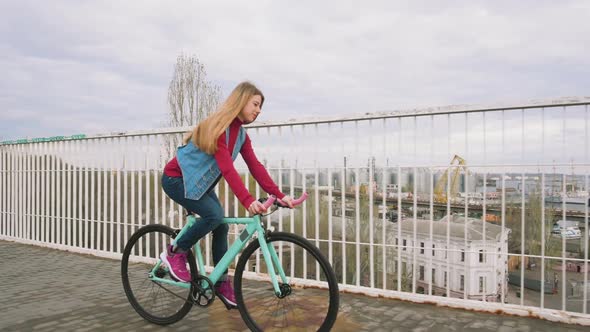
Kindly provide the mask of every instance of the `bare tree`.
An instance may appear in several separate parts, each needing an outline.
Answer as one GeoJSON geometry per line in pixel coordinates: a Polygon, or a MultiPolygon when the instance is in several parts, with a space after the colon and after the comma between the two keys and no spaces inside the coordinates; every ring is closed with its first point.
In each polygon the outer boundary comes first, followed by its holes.
{"type": "MultiPolygon", "coordinates": [[[[169,116],[166,125],[170,127],[175,127],[194,126],[210,114],[215,111],[219,104],[221,99],[221,88],[208,80],[204,65],[199,60],[195,55],[189,56],[180,54],[177,59],[172,79],[169,86],[168,93],[169,116]]],[[[173,137],[166,140],[166,147],[169,154],[180,142],[181,137],[173,137]]]]}

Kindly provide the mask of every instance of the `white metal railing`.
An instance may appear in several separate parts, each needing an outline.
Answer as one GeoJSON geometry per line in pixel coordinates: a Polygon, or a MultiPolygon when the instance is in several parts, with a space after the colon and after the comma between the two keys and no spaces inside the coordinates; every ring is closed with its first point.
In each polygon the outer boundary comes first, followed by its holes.
{"type": "MultiPolygon", "coordinates": [[[[373,114],[345,118],[319,119],[251,125],[248,130],[258,155],[284,192],[297,196],[304,190],[311,196],[301,209],[276,213],[267,220],[279,229],[297,232],[314,242],[329,258],[337,274],[342,288],[348,291],[490,311],[498,310],[521,315],[532,315],[572,323],[590,324],[588,270],[588,108],[590,98],[574,98],[551,101],[488,107],[451,107],[373,114]],[[456,154],[465,164],[448,165],[456,154]],[[558,220],[570,220],[560,230],[558,220]]],[[[119,259],[128,236],[144,224],[161,223],[180,228],[183,211],[163,194],[159,181],[164,164],[172,157],[176,143],[188,128],[167,128],[140,132],[21,140],[0,143],[0,238],[119,259]]],[[[246,213],[222,181],[216,189],[227,215],[242,215],[246,213]]],[[[245,183],[258,198],[264,194],[238,162],[245,183]]],[[[210,239],[206,237],[206,264],[211,266],[210,239]]]]}

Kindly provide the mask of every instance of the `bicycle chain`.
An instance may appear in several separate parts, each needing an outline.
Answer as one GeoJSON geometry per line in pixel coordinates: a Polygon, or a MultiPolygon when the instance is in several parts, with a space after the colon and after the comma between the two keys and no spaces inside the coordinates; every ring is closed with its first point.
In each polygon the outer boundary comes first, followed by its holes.
{"type": "Polygon", "coordinates": [[[215,292],[211,289],[212,284],[211,280],[206,277],[202,276],[198,276],[196,281],[191,282],[196,289],[193,292],[197,294],[190,294],[189,300],[173,292],[161,284],[157,282],[152,280],[153,284],[154,283],[167,292],[179,298],[185,302],[189,302],[193,305],[197,305],[202,307],[206,307],[210,305],[214,301],[215,297],[215,292]],[[211,290],[211,296],[202,295],[202,292],[198,289],[203,289],[199,284],[201,280],[205,280],[211,287],[204,291],[211,290]],[[205,303],[200,303],[200,298],[204,298],[208,301],[205,303]]]}

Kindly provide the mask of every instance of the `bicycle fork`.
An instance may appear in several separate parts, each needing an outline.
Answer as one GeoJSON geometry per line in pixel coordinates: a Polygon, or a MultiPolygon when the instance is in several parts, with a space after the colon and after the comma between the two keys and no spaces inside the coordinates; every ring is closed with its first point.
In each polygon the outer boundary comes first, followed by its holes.
{"type": "Polygon", "coordinates": [[[277,277],[277,272],[280,277],[283,284],[288,284],[288,281],[276,251],[272,243],[266,242],[265,237],[263,236],[259,236],[258,239],[264,258],[268,267],[271,280],[275,293],[276,297],[283,297],[287,294],[284,294],[279,284],[277,277]]]}

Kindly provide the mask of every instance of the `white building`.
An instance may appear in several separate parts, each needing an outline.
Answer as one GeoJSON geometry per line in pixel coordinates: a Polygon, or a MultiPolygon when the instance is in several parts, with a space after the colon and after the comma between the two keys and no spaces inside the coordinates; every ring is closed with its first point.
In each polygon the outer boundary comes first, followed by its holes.
{"type": "Polygon", "coordinates": [[[507,241],[510,230],[506,229],[501,235],[501,226],[485,223],[485,240],[483,236],[484,224],[480,219],[468,218],[466,223],[464,217],[451,216],[451,223],[446,222],[446,217],[438,221],[404,219],[400,225],[402,235],[398,236],[398,225],[391,227],[392,231],[388,235],[389,243],[395,243],[401,252],[401,265],[397,261],[398,257],[396,252],[392,252],[391,263],[387,268],[388,273],[397,275],[398,265],[411,282],[415,276],[417,292],[421,292],[453,297],[482,300],[485,295],[487,301],[495,301],[499,299],[503,281],[505,293],[507,289],[507,241]],[[414,228],[416,232],[414,237],[414,228]]]}

